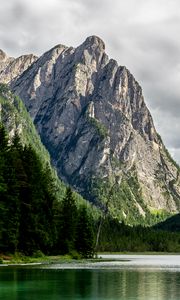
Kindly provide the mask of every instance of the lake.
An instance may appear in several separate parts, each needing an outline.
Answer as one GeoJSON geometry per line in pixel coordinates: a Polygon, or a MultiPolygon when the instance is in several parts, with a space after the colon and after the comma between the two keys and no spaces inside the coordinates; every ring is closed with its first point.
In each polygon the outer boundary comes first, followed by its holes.
{"type": "Polygon", "coordinates": [[[106,300],[171,300],[180,300],[180,255],[165,255],[161,256],[153,255],[117,255],[113,256],[107,255],[102,255],[103,261],[92,263],[69,263],[46,265],[16,266],[0,266],[0,300],[64,300],[69,299],[78,300],[82,299],[91,300],[106,300]]]}

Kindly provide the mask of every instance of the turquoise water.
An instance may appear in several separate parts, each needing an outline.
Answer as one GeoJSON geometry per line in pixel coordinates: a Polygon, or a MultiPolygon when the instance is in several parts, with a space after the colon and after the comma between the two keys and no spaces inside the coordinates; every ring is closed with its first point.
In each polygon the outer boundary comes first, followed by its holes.
{"type": "Polygon", "coordinates": [[[80,267],[71,269],[71,267],[63,269],[55,266],[51,267],[0,267],[0,300],[64,300],[69,299],[78,300],[83,299],[90,300],[88,299],[129,300],[180,300],[180,269],[174,268],[149,268],[145,267],[141,268],[133,267],[121,267],[111,268],[110,263],[108,268],[97,266],[94,269],[93,266],[81,269],[80,267]]]}

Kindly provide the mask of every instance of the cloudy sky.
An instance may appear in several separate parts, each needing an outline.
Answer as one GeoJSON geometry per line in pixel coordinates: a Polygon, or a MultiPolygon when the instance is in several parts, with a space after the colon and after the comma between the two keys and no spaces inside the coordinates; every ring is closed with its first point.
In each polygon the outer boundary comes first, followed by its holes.
{"type": "Polygon", "coordinates": [[[143,89],[146,102],[153,116],[156,127],[161,135],[166,145],[176,160],[180,163],[180,51],[180,0],[7,0],[2,0],[0,8],[0,47],[7,53],[12,56],[18,56],[25,53],[41,54],[53,46],[60,43],[70,46],[76,46],[82,43],[87,36],[94,35],[100,36],[104,41],[106,45],[106,51],[109,56],[117,60],[120,65],[124,65],[130,70],[141,85],[143,89]]]}

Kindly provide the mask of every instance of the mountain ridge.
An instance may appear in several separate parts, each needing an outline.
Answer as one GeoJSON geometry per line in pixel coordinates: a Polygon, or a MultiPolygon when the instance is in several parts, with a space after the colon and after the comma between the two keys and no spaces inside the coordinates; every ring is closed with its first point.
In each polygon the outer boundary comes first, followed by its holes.
{"type": "Polygon", "coordinates": [[[26,69],[28,69],[31,64],[36,61],[38,57],[33,54],[31,54],[21,55],[21,56],[16,58],[12,57],[9,57],[4,51],[0,49],[0,82],[6,84],[10,83],[13,80],[17,77],[21,75],[26,69]]]}

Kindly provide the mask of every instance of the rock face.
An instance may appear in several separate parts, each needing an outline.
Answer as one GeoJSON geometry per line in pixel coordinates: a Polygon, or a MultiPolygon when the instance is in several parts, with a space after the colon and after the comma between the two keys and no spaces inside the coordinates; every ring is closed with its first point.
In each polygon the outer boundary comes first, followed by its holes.
{"type": "Polygon", "coordinates": [[[17,58],[10,57],[6,56],[8,55],[1,50],[0,51],[0,82],[3,83],[7,84],[9,83],[16,78],[17,79],[25,70],[29,68],[33,62],[37,60],[37,58],[36,56],[32,54],[28,55],[24,55],[17,58]]]}
{"type": "Polygon", "coordinates": [[[174,213],[180,210],[180,183],[179,168],[171,158],[156,131],[150,113],[145,104],[141,88],[133,76],[125,66],[118,66],[116,61],[108,58],[103,41],[95,35],[86,39],[84,43],[75,49],[75,48],[58,45],[33,62],[31,60],[31,66],[22,74],[11,77],[12,72],[8,70],[5,77],[5,82],[9,82],[13,91],[22,98],[31,116],[43,142],[51,154],[52,161],[57,169],[59,175],[64,181],[72,186],[89,200],[104,208],[108,200],[108,208],[113,216],[134,222],[139,218],[143,220],[160,213],[169,212],[174,213]]]}
{"type": "Polygon", "coordinates": [[[2,50],[0,48],[0,75],[1,73],[14,59],[13,57],[8,57],[6,53],[2,50]]]}

